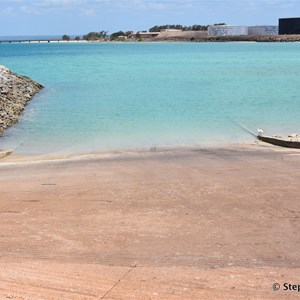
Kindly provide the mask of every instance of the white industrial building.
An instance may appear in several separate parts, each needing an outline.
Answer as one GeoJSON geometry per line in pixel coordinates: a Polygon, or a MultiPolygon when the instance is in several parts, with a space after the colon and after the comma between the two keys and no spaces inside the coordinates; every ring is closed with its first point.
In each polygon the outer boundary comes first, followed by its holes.
{"type": "Polygon", "coordinates": [[[260,26],[248,26],[248,35],[254,35],[252,36],[263,35],[278,35],[279,28],[277,27],[279,26],[267,25],[262,25],[260,26]]]}
{"type": "Polygon", "coordinates": [[[239,36],[248,35],[248,27],[246,26],[240,26],[222,25],[211,25],[209,26],[208,27],[208,36],[239,36]]]}
{"type": "Polygon", "coordinates": [[[255,26],[243,26],[221,25],[211,25],[209,26],[208,27],[208,36],[244,36],[253,35],[257,36],[260,35],[264,36],[269,35],[278,35],[278,26],[267,25],[255,26]]]}

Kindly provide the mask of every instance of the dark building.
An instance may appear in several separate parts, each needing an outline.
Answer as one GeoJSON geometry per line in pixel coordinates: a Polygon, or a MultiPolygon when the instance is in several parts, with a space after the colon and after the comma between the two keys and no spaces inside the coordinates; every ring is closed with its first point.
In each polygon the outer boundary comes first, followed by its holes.
{"type": "Polygon", "coordinates": [[[292,34],[300,34],[300,18],[283,18],[279,19],[279,35],[292,34]]]}

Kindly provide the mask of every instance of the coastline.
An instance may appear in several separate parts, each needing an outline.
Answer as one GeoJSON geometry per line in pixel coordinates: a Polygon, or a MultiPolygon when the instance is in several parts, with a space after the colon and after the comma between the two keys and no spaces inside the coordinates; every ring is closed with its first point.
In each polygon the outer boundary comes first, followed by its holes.
{"type": "Polygon", "coordinates": [[[297,283],[300,279],[298,240],[300,210],[298,202],[300,173],[300,152],[271,146],[242,145],[218,148],[185,149],[132,155],[100,156],[52,161],[0,163],[0,170],[7,175],[0,177],[1,225],[3,233],[0,237],[1,295],[34,299],[43,291],[43,299],[59,298],[90,299],[103,297],[129,299],[211,299],[220,298],[241,299],[249,298],[262,299],[277,299],[281,297],[293,297],[294,291],[272,291],[272,285],[277,281],[281,286],[284,282],[297,283]]]}
{"type": "Polygon", "coordinates": [[[148,38],[144,38],[141,40],[133,40],[131,39],[119,40],[70,40],[68,41],[55,39],[35,40],[23,40],[19,39],[13,40],[4,40],[0,41],[0,44],[17,43],[48,44],[49,43],[74,44],[97,43],[133,43],[141,43],[146,42],[146,43],[181,42],[231,42],[271,42],[275,43],[286,42],[300,42],[300,35],[272,35],[250,36],[203,36],[187,37],[183,36],[179,36],[148,38]]]}
{"type": "MultiPolygon", "coordinates": [[[[276,151],[283,151],[287,149],[276,147],[269,144],[258,141],[254,141],[250,142],[219,144],[214,144],[198,146],[159,147],[142,148],[119,149],[103,151],[81,152],[55,154],[35,155],[22,155],[16,154],[11,150],[0,150],[0,164],[11,163],[29,163],[50,162],[71,161],[101,159],[136,157],[144,157],[164,155],[180,153],[186,153],[203,150],[207,151],[224,149],[225,150],[234,150],[257,151],[269,150],[276,151]]],[[[295,149],[291,149],[292,152],[295,149]]]]}
{"type": "Polygon", "coordinates": [[[300,150],[298,149],[279,147],[258,140],[251,142],[245,142],[221,144],[214,144],[199,146],[163,147],[141,148],[124,149],[104,151],[81,152],[56,154],[34,155],[24,155],[14,154],[14,152],[9,150],[0,150],[0,166],[17,165],[29,165],[53,163],[56,164],[64,163],[89,162],[102,160],[103,161],[134,159],[139,159],[172,157],[188,155],[198,152],[237,152],[254,153],[256,156],[267,152],[274,153],[280,153],[290,155],[300,155],[300,150]]]}

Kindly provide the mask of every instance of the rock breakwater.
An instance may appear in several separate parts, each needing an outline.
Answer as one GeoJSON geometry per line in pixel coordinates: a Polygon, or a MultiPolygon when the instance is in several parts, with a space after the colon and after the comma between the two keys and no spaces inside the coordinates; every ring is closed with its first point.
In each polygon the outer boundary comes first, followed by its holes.
{"type": "Polygon", "coordinates": [[[14,73],[4,66],[0,66],[0,137],[5,130],[14,124],[18,121],[21,114],[28,102],[32,99],[35,94],[43,88],[43,86],[27,77],[14,73]]]}

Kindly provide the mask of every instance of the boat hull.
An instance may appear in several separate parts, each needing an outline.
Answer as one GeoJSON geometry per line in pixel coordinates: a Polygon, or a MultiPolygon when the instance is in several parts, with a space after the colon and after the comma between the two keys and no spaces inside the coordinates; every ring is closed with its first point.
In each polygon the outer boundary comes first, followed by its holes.
{"type": "Polygon", "coordinates": [[[263,136],[257,136],[257,138],[261,141],[278,146],[289,148],[295,148],[300,149],[300,142],[298,141],[291,141],[279,139],[271,137],[263,136]]]}

